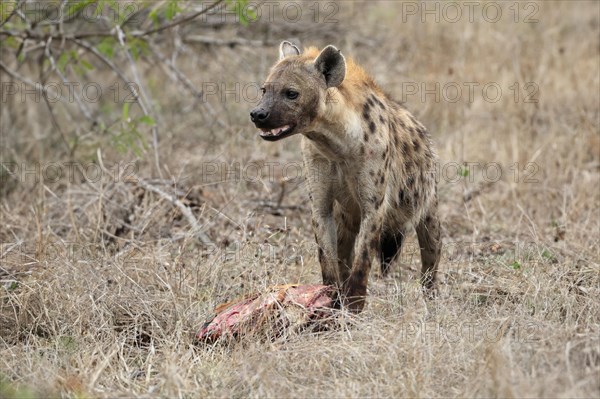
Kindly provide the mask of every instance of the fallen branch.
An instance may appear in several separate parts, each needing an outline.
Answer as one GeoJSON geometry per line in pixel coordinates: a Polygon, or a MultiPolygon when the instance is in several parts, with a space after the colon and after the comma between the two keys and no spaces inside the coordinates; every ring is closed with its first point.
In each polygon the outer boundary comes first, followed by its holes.
{"type": "Polygon", "coordinates": [[[211,245],[212,242],[208,236],[202,231],[202,227],[197,220],[190,209],[178,199],[174,196],[155,186],[151,185],[143,180],[138,178],[139,179],[131,179],[131,181],[137,184],[144,189],[159,195],[159,196],[175,205],[180,210],[191,226],[191,234],[197,237],[204,245],[211,245]]]}

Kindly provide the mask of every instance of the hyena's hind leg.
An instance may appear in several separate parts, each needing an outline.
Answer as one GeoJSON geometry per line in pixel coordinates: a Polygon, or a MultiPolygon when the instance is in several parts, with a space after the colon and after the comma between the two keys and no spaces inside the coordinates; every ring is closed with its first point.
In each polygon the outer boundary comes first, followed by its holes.
{"type": "Polygon", "coordinates": [[[402,246],[404,239],[404,234],[403,230],[398,232],[385,232],[382,234],[381,245],[379,256],[381,267],[381,272],[384,277],[388,275],[391,263],[396,256],[401,252],[402,246]]]}
{"type": "Polygon", "coordinates": [[[416,231],[420,248],[422,264],[421,273],[421,282],[424,288],[431,290],[434,286],[436,278],[437,270],[441,256],[442,243],[441,238],[441,230],[440,221],[437,213],[437,209],[432,209],[421,221],[416,227],[416,231]]]}

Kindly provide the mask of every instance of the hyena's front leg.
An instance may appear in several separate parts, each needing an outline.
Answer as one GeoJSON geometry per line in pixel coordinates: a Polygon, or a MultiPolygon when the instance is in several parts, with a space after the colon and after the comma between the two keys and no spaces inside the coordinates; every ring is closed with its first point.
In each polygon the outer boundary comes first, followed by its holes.
{"type": "Polygon", "coordinates": [[[417,236],[421,252],[422,267],[421,272],[421,282],[424,288],[433,294],[432,289],[435,283],[438,265],[441,257],[442,242],[441,237],[441,229],[440,222],[437,211],[437,207],[433,207],[426,215],[416,227],[417,236]]]}
{"type": "Polygon", "coordinates": [[[313,228],[318,248],[318,257],[322,272],[323,284],[330,285],[341,287],[342,281],[338,271],[338,258],[336,225],[334,217],[334,201],[331,175],[336,172],[329,163],[323,160],[313,158],[309,158],[305,160],[305,166],[307,170],[307,182],[309,190],[309,196],[311,203],[313,228]]]}
{"type": "Polygon", "coordinates": [[[380,238],[383,219],[379,214],[374,213],[362,219],[359,233],[357,237],[354,249],[354,257],[352,269],[350,276],[345,285],[344,293],[346,296],[346,306],[353,312],[359,312],[363,309],[367,292],[367,285],[372,262],[380,246],[380,238]]]}
{"type": "Polygon", "coordinates": [[[338,268],[341,282],[345,282],[349,278],[353,263],[353,253],[356,237],[358,233],[358,227],[360,223],[360,215],[353,214],[350,212],[346,212],[337,207],[336,212],[334,212],[337,228],[337,241],[338,263],[338,268]]]}
{"type": "Polygon", "coordinates": [[[313,227],[318,248],[318,257],[322,273],[323,284],[341,287],[341,277],[338,272],[337,247],[337,234],[333,214],[324,214],[313,206],[313,227]]]}

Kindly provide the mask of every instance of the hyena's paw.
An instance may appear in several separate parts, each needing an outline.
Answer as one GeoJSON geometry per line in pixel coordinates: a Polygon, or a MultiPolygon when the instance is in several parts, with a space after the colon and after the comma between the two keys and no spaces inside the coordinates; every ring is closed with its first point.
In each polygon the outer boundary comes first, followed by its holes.
{"type": "Polygon", "coordinates": [[[353,313],[360,313],[363,309],[366,302],[367,290],[366,285],[362,284],[352,284],[352,279],[350,279],[350,283],[343,290],[345,294],[343,300],[345,310],[346,309],[353,313]]]}

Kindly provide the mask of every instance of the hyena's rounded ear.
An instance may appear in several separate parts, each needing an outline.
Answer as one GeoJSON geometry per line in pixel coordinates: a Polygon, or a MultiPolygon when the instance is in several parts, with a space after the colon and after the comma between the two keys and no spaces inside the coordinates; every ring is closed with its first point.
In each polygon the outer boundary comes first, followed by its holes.
{"type": "Polygon", "coordinates": [[[300,55],[300,51],[298,47],[288,41],[282,41],[279,48],[279,59],[281,60],[289,56],[293,56],[300,55]]]}
{"type": "Polygon", "coordinates": [[[323,49],[315,61],[315,67],[319,72],[323,74],[327,85],[327,87],[337,87],[342,83],[345,77],[346,67],[346,62],[344,57],[336,47],[329,45],[323,49]]]}

